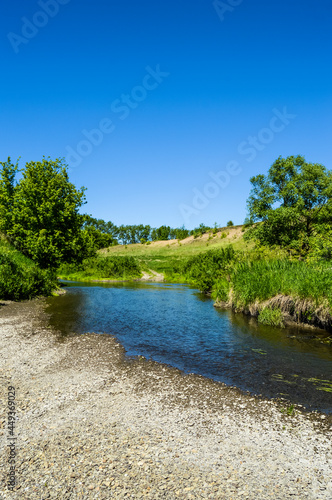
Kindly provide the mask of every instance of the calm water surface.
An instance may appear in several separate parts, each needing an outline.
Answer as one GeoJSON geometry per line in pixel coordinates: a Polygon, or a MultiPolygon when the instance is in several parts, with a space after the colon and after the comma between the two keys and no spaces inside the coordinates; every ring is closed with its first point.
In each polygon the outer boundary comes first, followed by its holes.
{"type": "Polygon", "coordinates": [[[59,297],[50,298],[47,312],[51,314],[50,323],[65,335],[79,334],[91,332],[112,334],[121,342],[129,356],[140,355],[174,366],[186,372],[199,374],[254,393],[269,397],[284,397],[310,408],[332,413],[332,346],[325,342],[327,333],[313,339],[313,334],[295,329],[282,330],[257,324],[255,320],[247,318],[240,314],[214,309],[212,301],[188,285],[144,283],[89,284],[77,283],[67,283],[67,294],[59,297]]]}

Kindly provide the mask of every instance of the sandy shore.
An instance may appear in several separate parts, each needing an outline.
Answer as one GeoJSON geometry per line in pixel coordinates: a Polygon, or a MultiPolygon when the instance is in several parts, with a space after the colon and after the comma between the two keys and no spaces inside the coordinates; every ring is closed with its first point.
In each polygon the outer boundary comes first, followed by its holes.
{"type": "Polygon", "coordinates": [[[16,438],[15,459],[17,486],[14,492],[8,491],[6,484],[9,469],[8,422],[8,408],[2,404],[1,425],[0,497],[4,499],[106,499],[110,498],[191,499],[308,499],[332,499],[331,417],[297,411],[292,417],[282,413],[276,403],[252,397],[237,390],[195,375],[184,375],[179,371],[144,359],[126,360],[122,347],[112,337],[90,334],[60,341],[58,334],[49,328],[43,300],[24,303],[5,303],[0,309],[0,357],[1,397],[6,403],[9,385],[15,387],[17,416],[15,431],[16,438]]]}

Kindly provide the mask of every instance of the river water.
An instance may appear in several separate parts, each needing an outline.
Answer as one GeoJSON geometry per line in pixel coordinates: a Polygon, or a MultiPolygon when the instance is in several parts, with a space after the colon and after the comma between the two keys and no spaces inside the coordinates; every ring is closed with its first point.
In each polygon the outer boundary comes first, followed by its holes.
{"type": "Polygon", "coordinates": [[[188,285],[157,283],[137,283],[87,284],[66,282],[66,295],[49,298],[47,311],[51,316],[49,322],[65,336],[90,332],[105,333],[115,336],[124,347],[128,356],[142,355],[150,359],[176,367],[187,373],[199,374],[255,394],[275,398],[282,397],[312,410],[316,409],[332,414],[332,345],[326,342],[328,334],[322,333],[317,336],[310,332],[297,329],[282,329],[260,325],[253,319],[249,319],[243,315],[213,308],[213,301],[188,285]]]}

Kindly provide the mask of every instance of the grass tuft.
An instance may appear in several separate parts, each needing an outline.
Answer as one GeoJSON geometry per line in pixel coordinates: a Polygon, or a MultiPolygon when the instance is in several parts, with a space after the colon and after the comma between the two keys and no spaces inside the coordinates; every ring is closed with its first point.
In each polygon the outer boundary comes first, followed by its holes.
{"type": "Polygon", "coordinates": [[[281,310],[279,309],[273,309],[269,307],[265,307],[260,313],[258,317],[258,322],[262,324],[279,327],[283,328],[285,326],[283,320],[283,315],[281,310]]]}

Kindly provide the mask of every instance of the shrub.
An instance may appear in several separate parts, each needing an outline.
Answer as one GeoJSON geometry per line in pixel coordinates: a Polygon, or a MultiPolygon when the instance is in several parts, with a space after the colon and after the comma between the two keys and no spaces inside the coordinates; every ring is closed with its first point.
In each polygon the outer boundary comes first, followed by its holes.
{"type": "Polygon", "coordinates": [[[204,292],[211,291],[215,282],[222,276],[224,271],[234,259],[236,254],[232,246],[229,246],[225,248],[216,250],[212,250],[202,253],[188,259],[182,265],[181,274],[185,276],[188,281],[192,283],[204,292]]]}
{"type": "Polygon", "coordinates": [[[29,259],[16,250],[0,245],[0,298],[4,300],[21,300],[30,299],[37,296],[46,296],[51,294],[53,290],[57,288],[57,282],[56,275],[52,271],[41,269],[29,259]]]}
{"type": "Polygon", "coordinates": [[[61,267],[59,272],[61,276],[72,277],[76,276],[76,279],[85,279],[92,277],[96,279],[111,278],[117,279],[120,278],[128,278],[139,277],[141,274],[140,268],[137,262],[133,257],[123,256],[114,256],[100,257],[86,259],[79,265],[68,264],[61,267]]]}

